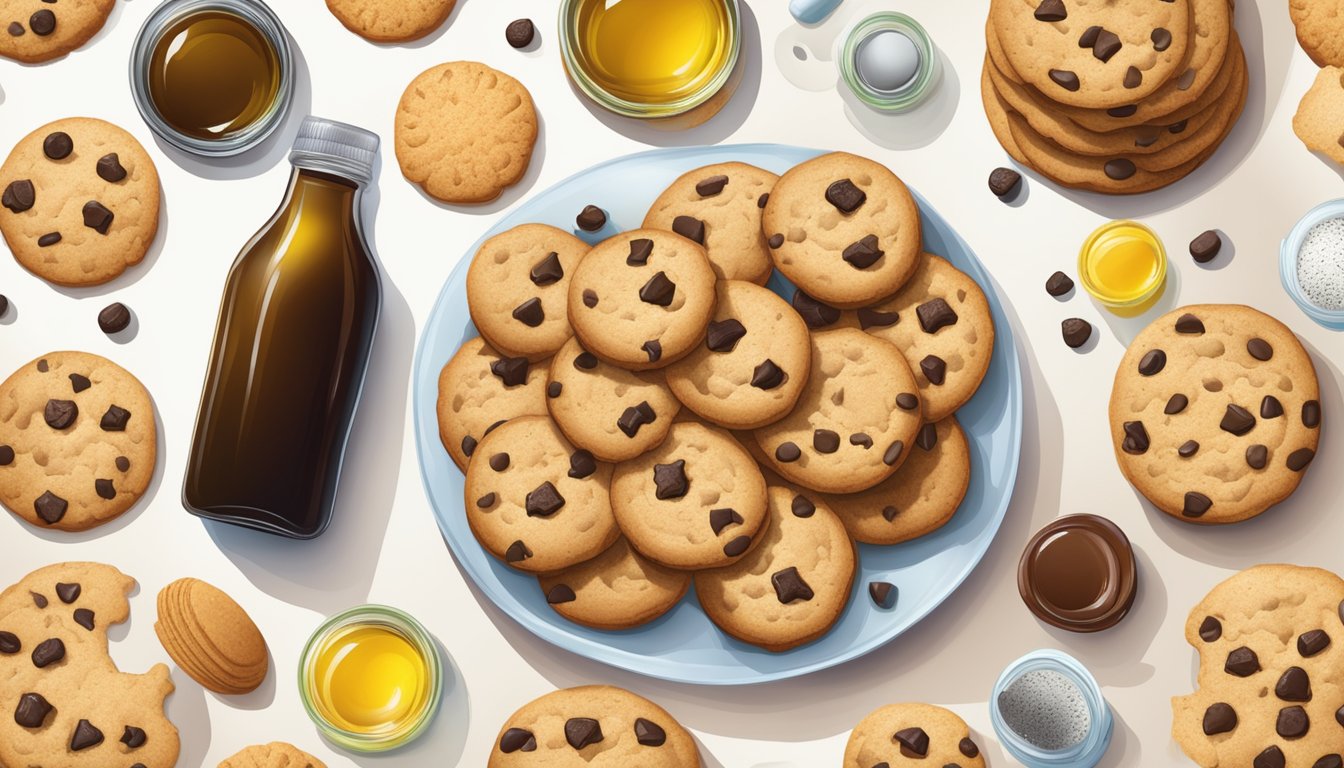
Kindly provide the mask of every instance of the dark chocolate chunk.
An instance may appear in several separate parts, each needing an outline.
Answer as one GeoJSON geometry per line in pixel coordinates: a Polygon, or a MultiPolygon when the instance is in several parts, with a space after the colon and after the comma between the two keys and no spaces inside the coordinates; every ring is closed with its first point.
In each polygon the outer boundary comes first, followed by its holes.
{"type": "Polygon", "coordinates": [[[1319,401],[1315,400],[1309,400],[1303,404],[1301,418],[1304,426],[1314,429],[1320,425],[1321,419],[1321,407],[1319,401]]]}
{"type": "Polygon", "coordinates": [[[1220,702],[1211,705],[1207,708],[1203,718],[1203,732],[1209,736],[1230,732],[1236,728],[1238,721],[1235,710],[1228,704],[1220,702]]]}
{"type": "Polygon", "coordinates": [[[7,297],[0,293],[0,317],[2,317],[7,313],[9,306],[9,301],[7,297]]]}
{"type": "Polygon", "coordinates": [[[849,440],[850,444],[857,446],[862,447],[866,450],[872,448],[873,444],[873,440],[868,434],[859,432],[850,435],[849,440]]]}
{"type": "Polygon", "coordinates": [[[6,631],[0,631],[0,654],[10,655],[18,653],[22,650],[22,644],[19,638],[14,633],[6,631]]]}
{"type": "Polygon", "coordinates": [[[1315,453],[1312,449],[1306,448],[1302,448],[1292,452],[1287,459],[1286,466],[1291,470],[1296,472],[1305,469],[1311,462],[1314,458],[1315,453]]]}
{"type": "Polygon", "coordinates": [[[532,552],[523,541],[517,540],[510,545],[505,553],[505,560],[510,563],[519,562],[533,556],[532,552]]]}
{"type": "Polygon", "coordinates": [[[1268,342],[1260,338],[1256,337],[1247,342],[1247,352],[1254,358],[1260,361],[1267,361],[1271,359],[1273,355],[1273,348],[1268,342]]]}
{"type": "Polygon", "coordinates": [[[767,242],[768,246],[772,249],[778,249],[784,244],[785,240],[784,234],[776,233],[769,238],[767,242]]]}
{"type": "Polygon", "coordinates": [[[1124,78],[1122,82],[1125,88],[1130,89],[1139,87],[1143,81],[1143,72],[1136,67],[1130,66],[1127,70],[1124,78]]]}
{"type": "Polygon", "coordinates": [[[1207,230],[1196,237],[1189,243],[1189,253],[1197,263],[1207,263],[1213,260],[1220,251],[1222,243],[1220,235],[1214,230],[1207,230]]]}
{"type": "Polygon", "coordinates": [[[55,589],[58,596],[61,601],[66,604],[73,604],[79,597],[82,591],[80,583],[57,583],[55,589]]]}
{"type": "Polygon", "coordinates": [[[1264,469],[1267,465],[1268,461],[1268,448],[1263,445],[1257,444],[1248,447],[1244,455],[1248,465],[1253,469],[1258,470],[1264,469]]]}
{"type": "Polygon", "coordinates": [[[1065,20],[1067,17],[1067,10],[1062,0],[1042,0],[1035,11],[1034,16],[1038,21],[1052,22],[1065,20]]]}
{"type": "Polygon", "coordinates": [[[1188,397],[1182,394],[1178,393],[1172,396],[1164,408],[1165,415],[1174,415],[1183,412],[1188,405],[1188,397]]]}
{"type": "Polygon", "coordinates": [[[617,422],[618,426],[627,437],[634,438],[644,424],[653,423],[656,419],[656,414],[647,401],[643,401],[637,405],[626,408],[617,422]]]}
{"type": "Polygon", "coordinates": [[[794,516],[801,518],[810,518],[816,513],[816,505],[809,499],[802,495],[796,495],[791,502],[791,511],[794,516]]]}
{"type": "Polygon", "coordinates": [[[1255,427],[1256,419],[1251,413],[1241,406],[1234,404],[1229,404],[1220,423],[1221,429],[1237,436],[1242,436],[1248,433],[1255,427]]]}
{"type": "Polygon", "coordinates": [[[1080,318],[1068,318],[1061,322],[1061,332],[1065,344],[1072,349],[1077,349],[1083,346],[1092,336],[1093,328],[1089,322],[1080,318]]]}
{"type": "Polygon", "coordinates": [[[576,356],[573,362],[574,367],[579,370],[592,370],[596,368],[599,362],[597,358],[592,354],[585,351],[576,356]]]}
{"type": "Polygon", "coordinates": [[[844,179],[833,182],[829,185],[825,193],[825,199],[843,214],[851,214],[866,202],[866,193],[849,179],[844,179]]]}
{"type": "Polygon", "coordinates": [[[1323,629],[1314,629],[1300,635],[1297,640],[1297,647],[1299,654],[1306,658],[1314,656],[1325,650],[1332,643],[1329,636],[1323,629]]]}
{"type": "Polygon", "coordinates": [[[1300,667],[1294,666],[1289,668],[1282,674],[1275,687],[1275,694],[1280,700],[1294,702],[1307,702],[1313,699],[1309,677],[1306,671],[1300,667]]]}
{"type": "Polygon", "coordinates": [[[82,213],[85,226],[95,230],[101,235],[106,235],[114,219],[113,212],[97,201],[89,201],[83,206],[82,213]]]}
{"type": "Polygon", "coordinates": [[[35,729],[43,726],[48,715],[55,709],[42,695],[32,692],[21,694],[14,716],[16,724],[24,728],[35,729]]]}
{"type": "Polygon", "coordinates": [[[915,394],[911,393],[899,393],[896,398],[896,404],[901,410],[911,411],[919,408],[921,404],[919,397],[915,394]]]}
{"type": "Polygon", "coordinates": [[[645,266],[652,253],[653,245],[653,240],[646,238],[639,238],[629,241],[630,250],[626,260],[627,265],[632,266],[645,266]]]}
{"type": "Polygon", "coordinates": [[[1207,616],[1201,624],[1198,632],[1201,639],[1205,642],[1211,643],[1216,641],[1222,637],[1222,624],[1218,619],[1212,616],[1207,616]]]}
{"type": "Polygon", "coordinates": [[[36,35],[43,36],[49,36],[55,31],[57,24],[57,20],[55,15],[50,9],[43,9],[31,14],[29,21],[29,26],[36,35]]]}
{"type": "Polygon", "coordinates": [[[944,327],[955,325],[959,317],[946,300],[940,297],[921,304],[916,309],[916,314],[925,333],[932,334],[944,327]]]}
{"type": "Polygon", "coordinates": [[[505,35],[507,43],[515,49],[523,49],[532,43],[535,37],[535,27],[532,21],[526,18],[522,18],[509,23],[506,27],[505,35]]]}
{"type": "Polygon", "coordinates": [[[1166,50],[1170,45],[1173,39],[1170,31],[1164,28],[1156,28],[1151,33],[1150,38],[1154,45],[1154,50],[1161,52],[1166,50]]]}
{"type": "Polygon", "coordinates": [[[676,284],[668,278],[665,272],[659,271],[639,290],[639,297],[643,302],[664,307],[670,306],[675,294],[676,284]]]}
{"type": "Polygon", "coordinates": [[[841,313],[839,309],[818,301],[801,290],[796,290],[793,296],[791,304],[804,320],[808,327],[814,329],[823,328],[835,323],[840,319],[841,313]]]}
{"type": "Polygon", "coordinates": [[[535,328],[541,325],[545,319],[544,309],[539,298],[532,297],[512,310],[512,317],[527,326],[535,328]]]}
{"type": "Polygon", "coordinates": [[[508,754],[520,751],[531,752],[537,750],[537,744],[534,734],[530,731],[519,728],[509,728],[501,737],[499,747],[501,752],[508,754]]]}
{"type": "Polygon", "coordinates": [[[8,466],[12,464],[15,458],[15,454],[14,450],[11,446],[0,444],[0,466],[8,466]]]}
{"type": "Polygon", "coordinates": [[[35,605],[40,609],[45,609],[48,604],[47,598],[43,595],[36,592],[29,591],[35,605]]]}
{"type": "Polygon", "coordinates": [[[1103,28],[1100,26],[1093,25],[1086,28],[1080,36],[1078,43],[1079,48],[1093,48],[1097,41],[1103,28]]]}
{"type": "Polygon", "coordinates": [[[797,600],[808,601],[814,598],[814,592],[802,577],[796,567],[790,567],[773,573],[771,577],[771,582],[776,592],[777,598],[781,604],[788,604],[797,600]]]}
{"type": "Polygon", "coordinates": [[[43,142],[43,150],[46,157],[52,160],[63,160],[73,152],[73,141],[69,134],[62,131],[56,131],[47,135],[43,142]]]}
{"type": "Polygon", "coordinates": [[[606,213],[601,209],[593,205],[586,205],[576,217],[576,224],[582,230],[588,232],[596,232],[602,229],[605,225],[607,221],[606,213]]]}
{"type": "Polygon", "coordinates": [[[563,383],[556,381],[547,383],[547,394],[549,398],[554,399],[560,397],[563,391],[563,383]]]}
{"type": "Polygon", "coordinates": [[[740,321],[734,318],[730,318],[722,321],[711,322],[708,327],[706,338],[706,345],[712,352],[731,352],[735,347],[738,341],[746,335],[746,329],[740,321]]]}
{"type": "Polygon", "coordinates": [[[481,509],[488,509],[494,506],[497,501],[497,494],[493,492],[489,492],[477,499],[476,506],[481,509]]]}
{"type": "Polygon", "coordinates": [[[501,472],[509,467],[511,460],[509,454],[505,452],[501,452],[492,455],[488,461],[490,468],[497,472],[501,472]]]}
{"type": "Polygon", "coordinates": [[[566,740],[574,749],[579,750],[591,745],[601,742],[604,738],[598,721],[590,718],[570,718],[565,724],[564,729],[566,740]]]}
{"type": "Polygon", "coordinates": [[[894,606],[897,591],[894,585],[888,582],[882,581],[873,581],[869,583],[869,593],[871,598],[876,605],[882,608],[890,608],[894,606]]]}
{"type": "Polygon", "coordinates": [[[1339,754],[1336,753],[1323,756],[1313,764],[1312,768],[1344,768],[1344,758],[1339,754]]]}
{"type": "Polygon", "coordinates": [[[135,726],[126,725],[120,741],[131,749],[136,749],[143,746],[147,741],[147,736],[144,730],[135,726]]]}
{"type": "Polygon", "coordinates": [[[945,382],[946,366],[945,360],[935,355],[929,355],[921,360],[920,365],[921,371],[930,383],[937,385],[941,385],[945,382]]]}
{"type": "Polygon", "coordinates": [[[68,508],[68,502],[50,491],[46,491],[34,501],[35,512],[39,518],[50,525],[54,525],[62,519],[68,508]]]}
{"type": "Polygon", "coordinates": [[[569,477],[576,479],[584,479],[592,475],[597,469],[597,464],[593,454],[586,450],[578,449],[570,456],[570,468],[567,473],[569,477]]]}
{"type": "Polygon", "coordinates": [[[78,407],[74,401],[69,400],[49,399],[45,405],[43,414],[45,422],[52,428],[58,430],[64,430],[73,424],[78,415],[78,407]]]}
{"type": "Polygon", "coordinates": [[[672,231],[677,234],[699,244],[704,245],[706,234],[705,222],[690,216],[681,215],[674,218],[672,226],[672,231]]]}
{"type": "Polygon", "coordinates": [[[525,509],[528,517],[547,517],[556,513],[566,504],[565,500],[550,481],[545,481],[525,496],[525,509]]]}
{"type": "Polygon", "coordinates": [[[1150,445],[1150,439],[1145,427],[1141,421],[1131,421],[1122,423],[1125,436],[1122,441],[1122,450],[1132,455],[1141,455],[1147,452],[1150,445]]]}
{"type": "Polygon", "coordinates": [[[845,248],[842,253],[842,259],[857,269],[866,269],[872,266],[885,254],[879,247],[878,237],[870,234],[845,248]]]}
{"type": "Polygon", "coordinates": [[[546,597],[548,604],[554,605],[566,603],[575,601],[577,598],[576,594],[572,588],[564,584],[557,584],[548,591],[546,597]]]}
{"type": "Polygon", "coordinates": [[[1056,84],[1068,91],[1075,92],[1080,89],[1080,82],[1076,73],[1067,70],[1051,69],[1049,72],[1050,79],[1056,84]]]}
{"type": "Polygon", "coordinates": [[[1285,768],[1286,762],[1285,756],[1279,747],[1272,745],[1262,751],[1253,759],[1252,768],[1285,768]]]}
{"type": "Polygon", "coordinates": [[[785,380],[785,372],[770,359],[766,360],[754,368],[751,386],[764,390],[771,390],[781,385],[785,380]]]}
{"type": "Polygon", "coordinates": [[[1056,297],[1064,296],[1074,289],[1075,285],[1074,281],[1062,271],[1056,271],[1046,280],[1046,289],[1049,295],[1056,297]]]}
{"type": "Polygon", "coordinates": [[[129,471],[130,465],[130,460],[124,456],[118,456],[115,460],[115,464],[118,470],[124,472],[129,471]]]}
{"type": "Polygon", "coordinates": [[[100,329],[107,334],[114,334],[126,329],[130,325],[131,317],[129,309],[123,304],[118,301],[109,305],[99,312],[97,319],[100,329]]]}
{"type": "Polygon", "coordinates": [[[1118,181],[1126,180],[1131,177],[1136,173],[1137,169],[1134,163],[1127,158],[1116,158],[1106,162],[1103,167],[1104,172],[1110,179],[1118,181]]]}
{"type": "Polygon", "coordinates": [[[899,321],[899,312],[885,312],[871,308],[862,308],[857,311],[857,315],[861,329],[866,330],[876,327],[884,328],[894,325],[899,321]]]}
{"type": "Polygon", "coordinates": [[[1017,189],[1022,179],[1021,174],[1015,170],[1003,167],[997,167],[991,173],[988,180],[989,190],[997,197],[1001,199],[1008,197],[1017,189]]]}
{"type": "Polygon", "coordinates": [[[35,667],[41,669],[65,659],[66,651],[63,641],[58,638],[50,638],[39,643],[34,649],[31,655],[32,662],[35,667]]]}
{"type": "Polygon", "coordinates": [[[1160,349],[1154,349],[1147,352],[1141,359],[1138,365],[1138,370],[1141,375],[1146,376],[1150,376],[1155,375],[1163,370],[1167,361],[1166,353],[1160,349]]]}
{"type": "Polygon", "coordinates": [[[7,28],[9,34],[13,37],[19,37],[26,34],[26,28],[19,22],[15,21],[10,23],[7,28]]]}
{"type": "Polygon", "coordinates": [[[924,423],[917,434],[915,445],[925,451],[931,451],[936,445],[938,440],[936,426],[932,423],[924,423]]]}
{"type": "Polygon", "coordinates": [[[674,499],[684,497],[689,489],[689,482],[685,470],[685,460],[676,460],[667,464],[655,464],[653,472],[656,498],[660,500],[674,499]]]}
{"type": "Polygon", "coordinates": [[[11,182],[0,196],[0,204],[14,213],[21,213],[32,208],[35,203],[35,189],[30,180],[25,179],[11,182]]]}
{"type": "Polygon", "coordinates": [[[777,447],[775,454],[775,458],[781,462],[790,463],[798,460],[801,456],[801,451],[797,445],[792,442],[786,441],[777,447]]]}
{"type": "Polygon", "coordinates": [[[721,508],[717,509],[712,509],[709,516],[711,528],[716,536],[721,534],[727,526],[735,524],[741,524],[745,521],[734,509],[728,508],[721,508]]]}
{"type": "Polygon", "coordinates": [[[642,718],[637,718],[634,727],[637,743],[643,746],[652,747],[661,747],[666,741],[666,734],[663,728],[649,720],[642,718]]]}
{"type": "Polygon", "coordinates": [[[758,199],[757,204],[760,209],[765,208],[768,202],[770,196],[769,193],[763,193],[758,199]]]}
{"type": "Polygon", "coordinates": [[[530,367],[530,363],[526,357],[503,357],[491,363],[490,367],[493,374],[501,379],[502,383],[507,387],[518,386],[526,383],[530,367]]]}
{"type": "Polygon", "coordinates": [[[93,631],[95,627],[95,615],[93,611],[89,609],[80,608],[75,610],[72,615],[74,621],[82,627],[89,631],[93,631]]]}
{"type": "Polygon", "coordinates": [[[645,352],[650,363],[658,362],[661,358],[662,352],[661,343],[657,340],[650,340],[641,345],[641,350],[645,352]]]}
{"type": "Polygon", "coordinates": [[[750,548],[752,540],[750,536],[746,535],[742,535],[735,538],[724,545],[723,550],[726,555],[730,557],[736,557],[744,553],[750,548]]]}
{"type": "Polygon", "coordinates": [[[72,373],[68,377],[71,382],[73,392],[77,394],[91,387],[91,383],[88,378],[80,374],[72,373]]]}
{"type": "Polygon", "coordinates": [[[1247,647],[1242,646],[1230,652],[1225,662],[1225,671],[1229,674],[1239,677],[1247,677],[1261,670],[1257,654],[1247,647]]]}
{"type": "Polygon", "coordinates": [[[1117,118],[1126,118],[1134,115],[1137,111],[1137,105],[1124,105],[1107,109],[1107,115],[1117,118]]]}
{"type": "Polygon", "coordinates": [[[882,511],[882,515],[887,522],[891,522],[896,518],[900,511],[894,506],[886,506],[882,511]]]}
{"type": "Polygon", "coordinates": [[[1197,492],[1187,492],[1184,497],[1184,502],[1182,515],[1186,517],[1197,518],[1205,514],[1212,506],[1212,500],[1204,494],[1197,492]]]}
{"type": "Polygon", "coordinates": [[[585,306],[589,308],[593,308],[598,305],[599,298],[595,291],[586,288],[582,293],[582,300],[585,306]]]}
{"type": "Polygon", "coordinates": [[[1306,735],[1310,726],[1309,718],[1304,708],[1298,705],[1294,705],[1280,709],[1276,722],[1276,732],[1285,739],[1296,739],[1306,735]]]}
{"type": "Polygon", "coordinates": [[[828,454],[836,453],[840,446],[840,435],[834,431],[825,429],[815,429],[813,439],[813,446],[819,453],[828,454]]]}
{"type": "Polygon", "coordinates": [[[120,162],[119,157],[117,153],[109,153],[98,160],[96,166],[96,172],[99,177],[110,183],[116,183],[121,181],[126,178],[127,172],[120,162]]]}
{"type": "Polygon", "coordinates": [[[462,439],[461,447],[464,454],[469,457],[473,454],[479,442],[469,434],[462,439]]]}
{"type": "Polygon", "coordinates": [[[1194,440],[1188,440],[1178,447],[1178,455],[1184,458],[1188,458],[1196,454],[1200,448],[1200,444],[1194,440]]]}
{"type": "Polygon", "coordinates": [[[892,443],[888,447],[883,456],[884,463],[889,466],[895,465],[904,452],[905,448],[903,441],[897,440],[892,443]]]}
{"type": "Polygon", "coordinates": [[[557,252],[552,251],[547,256],[532,267],[528,275],[532,283],[539,287],[549,286],[562,280],[565,273],[557,252]]]}
{"type": "Polygon", "coordinates": [[[93,747],[102,743],[104,739],[103,733],[86,719],[80,719],[73,733],[69,744],[71,751],[79,751],[93,747]]]}
{"type": "Polygon", "coordinates": [[[1202,335],[1206,330],[1202,321],[1196,315],[1189,313],[1185,313],[1178,318],[1175,324],[1175,330],[1178,334],[1193,335],[1202,335]]]}
{"type": "Polygon", "coordinates": [[[701,180],[695,185],[696,193],[703,198],[716,196],[721,193],[729,182],[728,176],[724,175],[715,175],[701,180]]]}
{"type": "Polygon", "coordinates": [[[1171,134],[1180,134],[1188,127],[1188,120],[1182,120],[1167,126],[1168,130],[1171,134]]]}
{"type": "Polygon", "coordinates": [[[922,728],[914,727],[900,730],[893,737],[899,745],[902,754],[908,757],[917,757],[922,758],[927,756],[930,742],[929,736],[922,728]]]}
{"type": "Polygon", "coordinates": [[[965,756],[972,759],[979,756],[980,751],[977,745],[969,738],[964,738],[959,741],[958,747],[959,751],[965,756]]]}

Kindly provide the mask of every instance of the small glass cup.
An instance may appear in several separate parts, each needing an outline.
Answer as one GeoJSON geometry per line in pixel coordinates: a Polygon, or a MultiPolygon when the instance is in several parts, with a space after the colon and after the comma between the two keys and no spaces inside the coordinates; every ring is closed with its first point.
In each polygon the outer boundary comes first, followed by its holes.
{"type": "Polygon", "coordinates": [[[879,111],[900,113],[912,110],[925,101],[934,91],[941,73],[937,50],[926,30],[909,15],[893,11],[882,11],[858,20],[841,36],[837,58],[842,78],[850,90],[865,104],[879,111]],[[888,30],[902,34],[914,43],[920,58],[919,70],[910,81],[893,91],[878,90],[866,83],[859,74],[856,62],[861,44],[873,35],[888,30]]]}
{"type": "Polygon", "coordinates": [[[1317,306],[1303,292],[1298,276],[1298,259],[1307,236],[1314,227],[1327,220],[1344,217],[1344,198],[1320,204],[1305,214],[1282,241],[1280,255],[1280,276],[1283,287],[1307,316],[1324,327],[1336,331],[1344,330],[1344,310],[1335,310],[1317,306]]]}
{"type": "Polygon", "coordinates": [[[364,753],[385,752],[404,746],[419,737],[432,721],[439,708],[443,684],[442,664],[437,643],[424,627],[407,613],[388,606],[378,605],[365,605],[349,609],[330,618],[315,631],[305,646],[300,658],[298,680],[301,701],[309,717],[325,737],[342,748],[364,753]],[[338,727],[326,713],[317,686],[315,667],[318,657],[328,641],[338,633],[352,626],[371,626],[393,631],[409,643],[425,662],[428,692],[423,708],[413,716],[378,733],[354,732],[338,727]]]}
{"type": "Polygon", "coordinates": [[[1103,225],[1094,231],[1083,244],[1078,259],[1078,275],[1085,291],[1115,315],[1123,317],[1134,317],[1148,310],[1158,301],[1166,287],[1168,267],[1168,257],[1162,240],[1152,229],[1139,222],[1131,220],[1116,220],[1103,225]],[[1140,231],[1154,251],[1157,271],[1144,291],[1134,296],[1116,295],[1092,279],[1092,260],[1098,256],[1096,249],[1100,240],[1119,228],[1132,228],[1140,231]]]}
{"type": "Polygon", "coordinates": [[[1092,768],[1101,760],[1110,744],[1113,728],[1113,716],[1096,680],[1080,662],[1063,652],[1051,649],[1041,649],[1028,654],[1011,663],[1004,671],[996,683],[990,698],[990,712],[992,725],[1001,743],[1007,752],[1028,768],[1092,768]],[[1088,709],[1089,719],[1089,733],[1074,746],[1053,751],[1040,748],[1028,741],[1009,726],[999,708],[999,695],[1023,674],[1040,670],[1052,671],[1064,676],[1078,688],[1088,709]]]}

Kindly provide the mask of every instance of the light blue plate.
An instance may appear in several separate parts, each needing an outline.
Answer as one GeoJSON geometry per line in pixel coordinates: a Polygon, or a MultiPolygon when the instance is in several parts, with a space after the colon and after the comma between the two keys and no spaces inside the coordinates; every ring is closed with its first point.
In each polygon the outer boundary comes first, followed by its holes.
{"type": "MultiPolygon", "coordinates": [[[[817,642],[777,655],[737,641],[720,632],[702,613],[692,593],[665,616],[639,629],[616,632],[593,630],[566,621],[549,608],[534,577],[510,569],[487,554],[474,539],[463,513],[464,478],[440,444],[436,416],[438,373],[463,342],[478,335],[468,316],[465,291],[466,270],[479,242],[464,257],[447,280],[424,331],[414,365],[414,420],[423,479],[441,530],[455,558],[479,588],[502,611],[546,641],[577,654],[637,673],[678,682],[713,685],[757,683],[799,676],[855,659],[890,641],[922,619],[954,591],[983,557],[1002,521],[1014,487],[1020,451],[1023,412],[1020,368],[1013,333],[985,270],[969,248],[917,192],[923,219],[925,250],[944,256],[987,290],[998,335],[988,374],[977,396],[957,413],[970,441],[973,469],[968,495],[952,521],[932,535],[894,547],[860,546],[860,572],[851,604],[833,630],[817,642]],[[898,604],[891,610],[879,610],[866,595],[866,584],[873,579],[889,580],[899,588],[898,604]]],[[[741,145],[659,150],[628,156],[595,166],[535,196],[487,232],[483,239],[522,223],[538,222],[573,231],[575,214],[590,202],[604,207],[610,216],[607,229],[587,239],[596,240],[639,225],[651,201],[678,175],[704,165],[736,159],[779,173],[820,153],[815,150],[779,145],[741,145]]],[[[770,287],[789,297],[791,288],[777,276],[770,287]]]]}

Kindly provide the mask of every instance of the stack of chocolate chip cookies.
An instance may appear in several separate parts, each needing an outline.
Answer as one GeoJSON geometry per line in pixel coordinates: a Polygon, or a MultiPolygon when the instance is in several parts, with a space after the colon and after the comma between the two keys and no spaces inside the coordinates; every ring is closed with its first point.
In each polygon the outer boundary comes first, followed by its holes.
{"type": "Polygon", "coordinates": [[[1181,179],[1204,163],[1232,130],[1245,104],[1249,79],[1245,58],[1233,24],[1233,4],[1225,0],[1142,0],[1120,3],[1097,0],[993,0],[986,29],[987,51],[981,86],[987,117],[1000,143],[1017,161],[1066,186],[1113,194],[1134,194],[1158,189],[1181,179]]]}
{"type": "MultiPolygon", "coordinates": [[[[994,348],[994,325],[980,286],[944,259],[923,252],[919,209],[905,185],[881,163],[836,152],[801,164],[781,176],[738,162],[699,168],[676,179],[652,204],[641,229],[620,233],[592,246],[550,225],[526,224],[488,239],[473,258],[466,282],[470,312],[482,338],[466,341],[440,375],[438,411],[442,443],[465,474],[465,515],[481,546],[508,566],[536,576],[548,604],[569,620],[600,629],[626,629],[658,618],[683,599],[693,580],[702,610],[728,635],[776,652],[818,639],[832,627],[849,603],[858,563],[855,542],[892,546],[935,531],[953,517],[969,486],[971,450],[954,414],[979,388],[994,348]],[[794,284],[789,301],[764,286],[777,271],[794,284]]],[[[890,607],[892,590],[873,590],[877,611],[890,607]]]]}

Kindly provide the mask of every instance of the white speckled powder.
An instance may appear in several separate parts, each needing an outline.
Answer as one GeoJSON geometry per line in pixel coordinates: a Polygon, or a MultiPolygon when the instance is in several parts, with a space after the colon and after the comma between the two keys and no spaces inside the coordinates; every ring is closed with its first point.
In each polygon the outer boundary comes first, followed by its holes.
{"type": "Polygon", "coordinates": [[[1298,256],[1297,273],[1298,281],[1303,293],[1311,303],[1321,308],[1331,310],[1344,310],[1344,217],[1324,220],[1313,227],[1305,239],[1298,256]]]}
{"type": "Polygon", "coordinates": [[[1011,729],[1033,745],[1044,750],[1056,751],[1072,747],[1085,739],[1091,727],[1090,713],[1081,691],[1068,677],[1051,670],[1034,670],[1022,674],[1000,693],[998,700],[999,709],[1005,721],[1011,729]]]}

